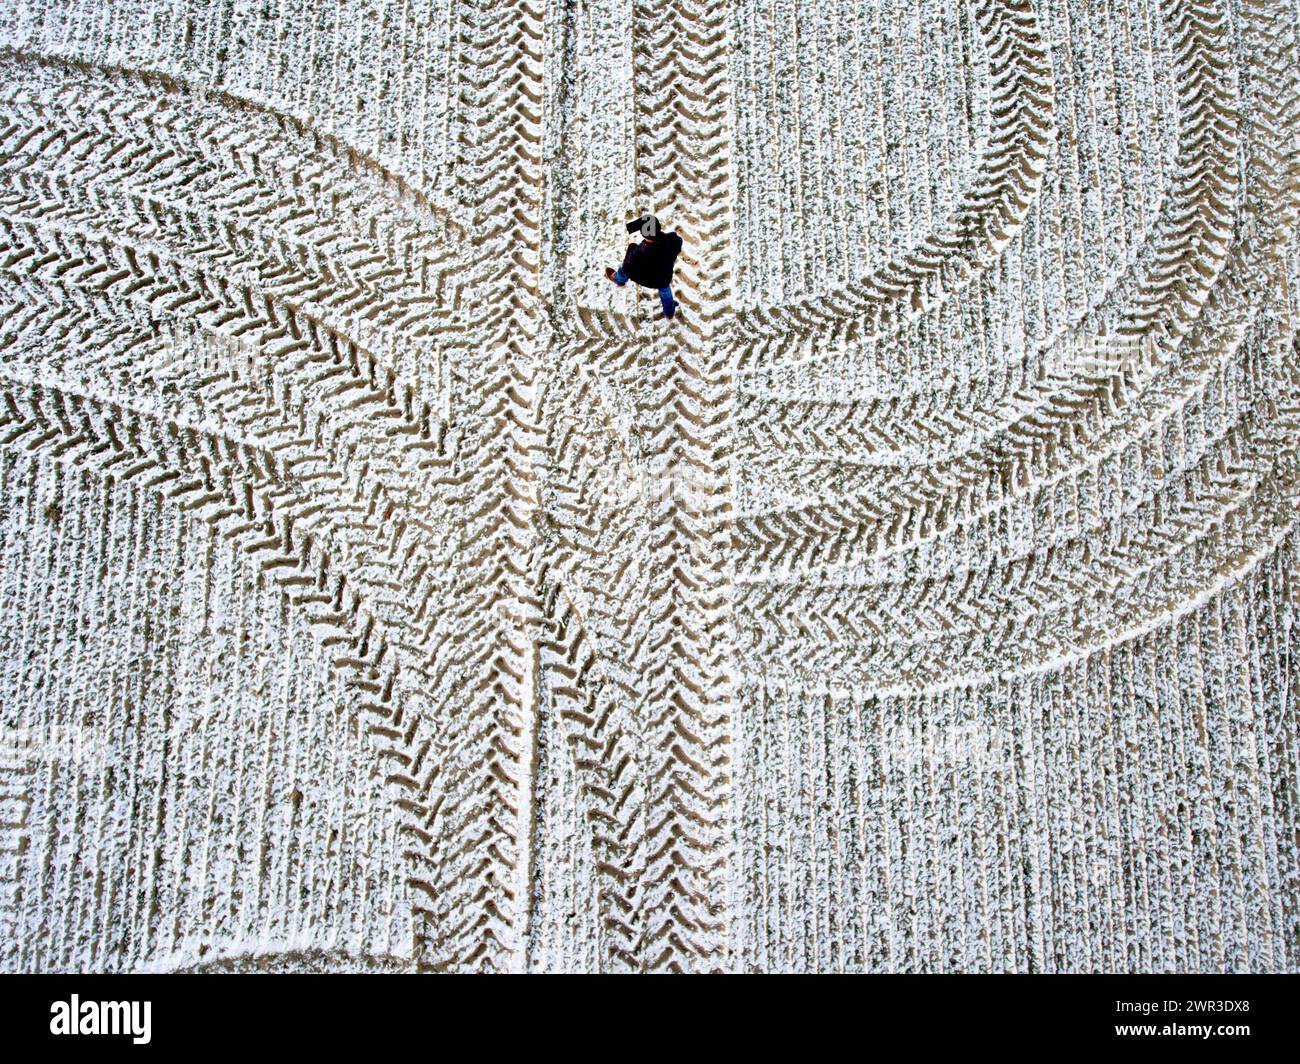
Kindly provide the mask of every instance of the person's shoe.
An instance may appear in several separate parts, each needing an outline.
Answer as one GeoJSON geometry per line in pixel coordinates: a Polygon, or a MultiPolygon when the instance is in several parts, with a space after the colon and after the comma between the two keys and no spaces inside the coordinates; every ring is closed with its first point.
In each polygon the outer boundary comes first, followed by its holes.
{"type": "Polygon", "coordinates": [[[605,267],[604,273],[607,279],[612,282],[617,284],[615,277],[616,271],[610,267],[605,267]]]}
{"type": "Polygon", "coordinates": [[[677,307],[676,301],[671,301],[663,310],[663,317],[666,319],[672,319],[676,313],[677,307]]]}

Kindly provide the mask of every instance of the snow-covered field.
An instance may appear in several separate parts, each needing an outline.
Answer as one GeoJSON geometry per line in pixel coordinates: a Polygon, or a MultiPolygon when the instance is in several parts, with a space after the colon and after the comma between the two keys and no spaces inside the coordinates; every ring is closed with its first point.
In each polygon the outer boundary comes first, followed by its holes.
{"type": "Polygon", "coordinates": [[[1297,0],[249,0],[0,0],[0,968],[7,970],[505,970],[1276,971],[1300,969],[1300,10],[1297,0]],[[629,218],[649,209],[683,236],[676,321],[659,321],[655,296],[609,286],[629,218]]]}

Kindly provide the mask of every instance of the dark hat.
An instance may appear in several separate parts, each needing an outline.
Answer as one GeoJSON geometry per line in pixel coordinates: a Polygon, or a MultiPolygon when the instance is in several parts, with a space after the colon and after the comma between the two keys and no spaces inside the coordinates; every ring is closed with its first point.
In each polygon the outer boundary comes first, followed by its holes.
{"type": "Polygon", "coordinates": [[[628,234],[640,233],[644,236],[653,238],[658,236],[660,232],[660,226],[657,218],[653,215],[645,215],[627,223],[626,228],[628,234]]]}

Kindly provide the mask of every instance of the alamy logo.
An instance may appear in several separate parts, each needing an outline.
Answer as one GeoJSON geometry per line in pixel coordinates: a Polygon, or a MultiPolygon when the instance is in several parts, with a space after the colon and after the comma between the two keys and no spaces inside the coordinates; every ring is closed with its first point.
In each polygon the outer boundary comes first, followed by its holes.
{"type": "Polygon", "coordinates": [[[74,993],[69,1001],[56,1001],[51,1004],[50,1032],[55,1035],[130,1035],[134,1044],[146,1044],[150,1042],[151,1002],[103,1001],[82,1001],[74,993]]]}

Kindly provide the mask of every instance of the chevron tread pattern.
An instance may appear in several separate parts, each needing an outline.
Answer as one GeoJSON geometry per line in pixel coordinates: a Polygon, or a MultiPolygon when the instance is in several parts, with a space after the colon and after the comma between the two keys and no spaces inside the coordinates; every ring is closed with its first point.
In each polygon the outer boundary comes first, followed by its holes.
{"type": "Polygon", "coordinates": [[[1300,722],[1300,28],[1292,0],[976,0],[972,3],[460,0],[344,6],[17,2],[0,18],[0,727],[0,855],[0,965],[6,969],[516,972],[1300,970],[1300,722]],[[684,237],[671,323],[647,293],[596,287],[624,211],[653,211],[684,237]]]}

